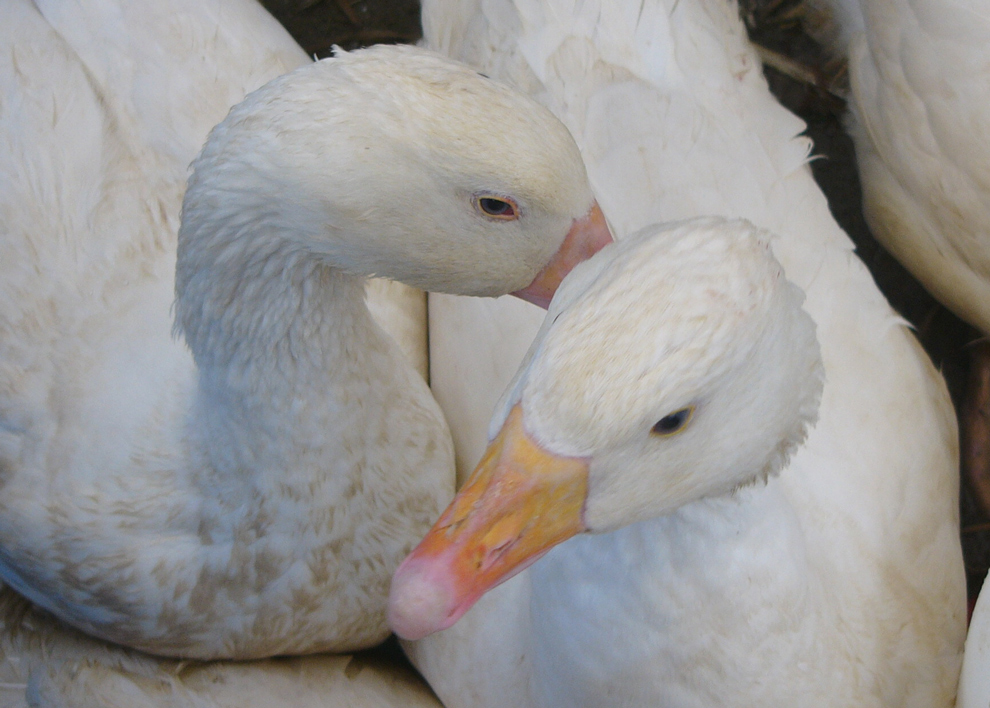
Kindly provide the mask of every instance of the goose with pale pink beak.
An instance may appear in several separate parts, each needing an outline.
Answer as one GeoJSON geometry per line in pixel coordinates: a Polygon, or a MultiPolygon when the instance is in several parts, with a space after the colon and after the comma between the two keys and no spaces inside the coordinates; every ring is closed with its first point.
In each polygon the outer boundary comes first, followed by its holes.
{"type": "MultiPolygon", "coordinates": [[[[64,621],[90,635],[159,655],[203,659],[241,659],[365,648],[387,638],[386,605],[391,574],[454,493],[454,460],[448,427],[425,382],[366,307],[366,276],[378,276],[423,289],[489,297],[512,292],[545,303],[569,267],[611,240],[572,136],[552,114],[524,95],[457,62],[420,48],[379,46],[311,63],[284,37],[283,61],[303,64],[246,95],[205,138],[216,105],[258,79],[234,53],[218,60],[203,47],[252,46],[231,24],[219,29],[211,13],[272,29],[273,22],[253,3],[222,2],[191,14],[158,7],[153,14],[132,3],[34,3],[18,0],[4,5],[0,81],[9,100],[0,113],[0,213],[4,214],[0,263],[0,581],[64,621]],[[197,140],[207,140],[188,173],[197,140]]],[[[274,72],[268,49],[259,50],[257,73],[274,72]]]]}

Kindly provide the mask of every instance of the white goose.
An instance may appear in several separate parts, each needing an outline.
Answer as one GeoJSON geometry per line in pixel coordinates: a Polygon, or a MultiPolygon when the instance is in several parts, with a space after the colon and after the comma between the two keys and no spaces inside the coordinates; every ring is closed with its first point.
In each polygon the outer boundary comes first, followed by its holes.
{"type": "Polygon", "coordinates": [[[202,662],[157,658],[83,635],[51,617],[8,589],[0,587],[0,705],[4,708],[291,708],[442,708],[426,684],[407,665],[378,650],[355,655],[314,655],[263,660],[202,662]]]}
{"type": "MultiPolygon", "coordinates": [[[[512,693],[498,697],[508,705],[602,705],[607,695],[614,705],[669,705],[687,688],[714,705],[728,704],[724,686],[697,684],[697,678],[719,673],[725,650],[712,635],[685,636],[677,615],[710,611],[725,635],[745,630],[759,640],[762,662],[778,665],[775,672],[760,674],[760,683],[791,670],[798,646],[805,662],[826,673],[842,670],[828,645],[793,641],[803,628],[795,619],[807,611],[808,599],[792,594],[800,579],[787,572],[786,544],[768,542],[771,536],[786,536],[796,522],[776,510],[765,480],[779,472],[817,414],[822,385],[821,361],[813,321],[801,308],[803,293],[786,280],[771,254],[769,236],[746,222],[703,218],[664,227],[647,227],[577,267],[560,289],[519,373],[497,408],[492,427],[500,429],[480,465],[426,539],[395,573],[389,619],[399,635],[415,639],[453,624],[480,595],[559,542],[582,531],[612,532],[574,540],[553,551],[531,569],[530,603],[499,603],[496,618],[516,631],[531,624],[535,628],[517,649],[527,656],[512,693]],[[739,617],[707,603],[705,581],[679,571],[698,562],[710,565],[709,574],[758,580],[778,566],[787,581],[756,598],[733,597],[739,617]],[[715,540],[731,529],[738,533],[744,519],[748,541],[764,545],[760,556],[725,564],[737,549],[711,556],[715,540]]],[[[773,684],[746,695],[745,703],[774,704],[781,688],[773,684]]],[[[811,697],[803,677],[789,681],[790,700],[811,697]]],[[[519,661],[515,652],[499,658],[495,672],[519,661]]],[[[816,611],[814,624],[835,619],[816,611]]],[[[460,695],[450,705],[468,704],[460,695]]]]}
{"type": "MultiPolygon", "coordinates": [[[[849,59],[850,115],[847,123],[854,139],[863,192],[863,211],[876,237],[939,301],[990,337],[990,168],[990,151],[984,137],[990,129],[990,12],[979,0],[807,0],[830,19],[823,31],[832,51],[849,59]]],[[[984,511],[990,511],[990,343],[971,348],[970,382],[960,415],[963,434],[963,468],[984,511]]]]}
{"type": "MultiPolygon", "coordinates": [[[[516,1],[457,4],[432,2],[423,9],[428,43],[530,91],[562,117],[581,146],[594,188],[619,237],[653,222],[713,213],[746,218],[781,235],[773,248],[789,277],[808,293],[805,307],[817,324],[826,379],[818,424],[780,475],[741,491],[686,503],[666,516],[613,533],[567,541],[536,566],[490,592],[453,627],[406,647],[447,707],[507,705],[568,705],[636,705],[637,691],[663,691],[664,705],[949,706],[955,694],[965,623],[964,579],[958,534],[955,420],[942,381],[900,319],[891,311],[830,214],[807,168],[808,142],[797,136],[804,126],[770,96],[734,4],[716,0],[658,0],[642,3],[516,1]],[[540,696],[528,694],[527,676],[534,676],[540,696]],[[664,613],[642,615],[643,606],[665,608],[664,613]],[[606,678],[591,663],[617,671],[606,678]],[[545,600],[559,609],[543,613],[545,600]]],[[[448,360],[470,361],[472,345],[507,368],[523,354],[469,331],[448,360]]],[[[431,296],[431,376],[436,386],[448,365],[432,334],[445,326],[431,296]]],[[[455,430],[467,417],[450,417],[455,433],[484,447],[485,428],[455,430]]],[[[739,379],[740,394],[760,387],[739,379]]],[[[505,381],[478,390],[479,401],[505,381]]],[[[477,318],[480,328],[500,325],[477,318]]]]}
{"type": "MultiPolygon", "coordinates": [[[[980,0],[808,0],[831,16],[826,38],[831,50],[848,58],[850,85],[850,132],[855,141],[858,166],[863,187],[863,210],[876,237],[938,300],[986,335],[990,335],[990,152],[985,137],[990,131],[990,9],[980,0]]],[[[963,433],[963,468],[984,510],[990,512],[990,354],[985,343],[972,349],[970,386],[960,414],[963,433]]],[[[990,705],[990,597],[977,603],[967,643],[958,703],[964,707],[990,705]]]]}
{"type": "Polygon", "coordinates": [[[386,637],[384,610],[390,573],[454,492],[447,426],[427,387],[363,306],[363,274],[377,274],[425,287],[487,296],[522,289],[539,298],[548,296],[572,254],[553,256],[559,247],[606,237],[576,148],[564,127],[538,104],[456,63],[417,48],[381,47],[307,65],[251,94],[216,128],[195,165],[175,242],[188,161],[204,121],[261,76],[299,57],[259,43],[274,22],[257,7],[235,2],[144,6],[16,0],[4,4],[0,26],[0,224],[0,578],[25,596],[88,633],[159,654],[193,657],[249,657],[366,647],[386,637]],[[237,19],[261,25],[240,35],[237,19]]]}
{"type": "Polygon", "coordinates": [[[987,708],[990,704],[990,593],[985,582],[974,607],[966,639],[964,656],[956,704],[957,708],[987,708]]]}
{"type": "Polygon", "coordinates": [[[990,130],[990,9],[981,0],[807,0],[831,12],[831,48],[849,59],[851,126],[863,188],[864,211],[874,235],[941,302],[985,333],[990,333],[990,189],[990,150],[984,137],[990,130]]]}

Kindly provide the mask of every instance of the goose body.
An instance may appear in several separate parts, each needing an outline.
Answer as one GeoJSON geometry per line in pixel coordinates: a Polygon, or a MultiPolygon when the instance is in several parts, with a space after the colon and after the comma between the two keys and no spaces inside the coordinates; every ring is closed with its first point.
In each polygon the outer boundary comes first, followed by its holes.
{"type": "MultiPolygon", "coordinates": [[[[990,33],[990,16],[984,3],[935,0],[908,2],[897,0],[816,0],[813,4],[825,11],[832,21],[826,25],[828,46],[849,61],[850,111],[847,122],[854,140],[863,192],[863,211],[875,236],[938,300],[985,335],[990,333],[990,153],[984,137],[990,129],[990,51],[985,40],[990,33]]],[[[987,380],[986,344],[972,348],[970,386],[961,413],[963,433],[963,468],[984,511],[990,504],[990,462],[987,458],[987,392],[981,382],[987,380]]],[[[958,704],[963,707],[990,705],[990,664],[988,600],[976,604],[967,643],[958,704]]]]}
{"type": "Polygon", "coordinates": [[[68,627],[8,589],[0,586],[0,704],[5,708],[268,708],[440,708],[440,704],[425,683],[409,667],[381,650],[354,655],[323,654],[275,659],[201,662],[153,657],[90,637],[68,627]]]}
{"type": "Polygon", "coordinates": [[[990,606],[990,594],[981,590],[973,610],[966,639],[964,656],[956,705],[960,708],[982,708],[990,704],[990,606]]]}
{"type": "MultiPolygon", "coordinates": [[[[463,706],[668,705],[950,706],[954,700],[965,630],[965,588],[958,533],[956,424],[943,383],[899,317],[892,312],[831,215],[806,166],[810,144],[798,135],[804,126],[771,98],[733,3],[703,0],[638,4],[520,2],[426,3],[424,34],[431,45],[523,88],[554,110],[570,128],[582,150],[595,191],[620,240],[649,223],[708,214],[742,217],[779,234],[772,247],[790,279],[807,293],[805,308],[815,322],[826,377],[818,422],[781,472],[762,482],[674,503],[654,519],[630,511],[618,531],[574,537],[483,597],[454,626],[404,646],[448,708],[463,706]]],[[[437,353],[443,321],[431,295],[431,382],[438,387],[449,362],[471,361],[475,347],[504,369],[522,357],[499,327],[522,339],[520,320],[462,316],[458,321],[479,323],[454,349],[437,353]]],[[[468,438],[480,454],[491,431],[471,426],[467,415],[449,415],[456,440],[468,438]]],[[[511,376],[459,394],[467,408],[510,383],[511,376]]],[[[570,382],[577,390],[600,391],[594,371],[570,382]]],[[[739,380],[735,390],[745,393],[761,384],[739,380]]],[[[473,305],[462,300],[453,306],[466,313],[473,305]]],[[[696,454],[720,435],[715,429],[696,454]]]]}
{"type": "Polygon", "coordinates": [[[594,202],[576,149],[564,128],[537,104],[462,66],[417,48],[378,48],[310,64],[258,6],[239,2],[143,6],[16,1],[3,8],[0,197],[0,485],[0,578],[20,593],[86,633],[161,655],[246,658],[367,647],[385,638],[384,608],[390,573],[453,492],[452,456],[446,425],[423,380],[364,305],[365,275],[378,275],[420,286],[488,296],[527,288],[594,202]],[[247,92],[296,64],[300,68],[248,95],[213,132],[189,175],[188,167],[209,127],[247,92]],[[511,201],[514,218],[493,218],[479,206],[485,198],[511,201]]]}
{"type": "Polygon", "coordinates": [[[990,128],[990,51],[985,40],[990,32],[990,17],[984,4],[977,1],[935,0],[813,0],[832,15],[832,48],[849,59],[850,122],[863,189],[864,211],[874,236],[941,302],[984,333],[990,333],[990,175],[987,169],[990,152],[983,137],[990,128]]]}

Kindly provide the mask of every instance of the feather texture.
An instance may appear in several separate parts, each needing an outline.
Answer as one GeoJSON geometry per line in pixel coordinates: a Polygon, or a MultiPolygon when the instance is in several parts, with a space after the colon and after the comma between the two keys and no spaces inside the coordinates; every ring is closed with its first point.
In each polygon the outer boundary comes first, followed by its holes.
{"type": "Polygon", "coordinates": [[[840,38],[832,48],[849,58],[851,123],[864,195],[864,212],[875,237],[941,302],[985,333],[990,331],[990,179],[983,136],[990,130],[990,56],[985,40],[990,32],[990,10],[982,3],[969,0],[828,0],[819,0],[833,15],[840,38]]]}
{"type": "MultiPolygon", "coordinates": [[[[423,7],[427,43],[531,92],[562,118],[582,149],[597,196],[619,239],[648,223],[708,214],[743,217],[780,235],[772,245],[788,276],[807,293],[806,308],[817,324],[826,380],[818,424],[780,476],[730,495],[689,504],[670,514],[613,532],[569,540],[525,572],[488,594],[452,628],[406,647],[447,707],[510,705],[776,705],[949,706],[954,698],[965,620],[964,581],[958,535],[956,426],[945,386],[899,317],[892,312],[834,220],[806,165],[811,148],[800,121],[772,99],[733,3],[711,0],[638,2],[435,2],[423,7]]],[[[453,298],[430,296],[432,385],[452,425],[461,474],[484,448],[486,427],[475,422],[512,376],[504,376],[539,322],[453,298]],[[478,360],[496,362],[485,384],[446,382],[478,360]],[[477,418],[461,410],[478,405],[477,418]]]]}
{"type": "MultiPolygon", "coordinates": [[[[94,3],[16,0],[3,6],[0,34],[0,217],[0,578],[15,590],[85,632],[154,653],[193,658],[247,658],[368,647],[387,637],[384,612],[390,574],[453,493],[452,452],[445,421],[426,384],[365,306],[365,276],[378,275],[459,293],[487,295],[519,290],[535,279],[594,201],[580,156],[565,128],[537,103],[461,65],[419,48],[380,47],[311,63],[267,14],[251,1],[227,0],[142,6],[103,0],[94,3]],[[477,207],[478,195],[502,195],[519,205],[520,219],[492,220],[477,207]],[[213,123],[222,119],[192,167],[188,166],[213,123]]],[[[412,322],[413,347],[422,361],[424,321],[412,322]]]]}

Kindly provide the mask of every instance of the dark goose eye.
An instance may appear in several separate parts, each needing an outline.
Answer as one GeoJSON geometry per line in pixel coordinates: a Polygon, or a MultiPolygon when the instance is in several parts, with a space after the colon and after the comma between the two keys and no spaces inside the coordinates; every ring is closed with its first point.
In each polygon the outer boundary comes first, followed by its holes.
{"type": "Polygon", "coordinates": [[[476,198],[476,206],[485,215],[493,218],[505,220],[513,220],[518,218],[518,210],[516,204],[511,200],[506,198],[490,196],[482,196],[476,198]]]}
{"type": "Polygon", "coordinates": [[[654,425],[651,432],[656,435],[664,437],[673,435],[683,430],[691,419],[694,411],[694,407],[688,407],[677,411],[662,418],[654,425]]]}

